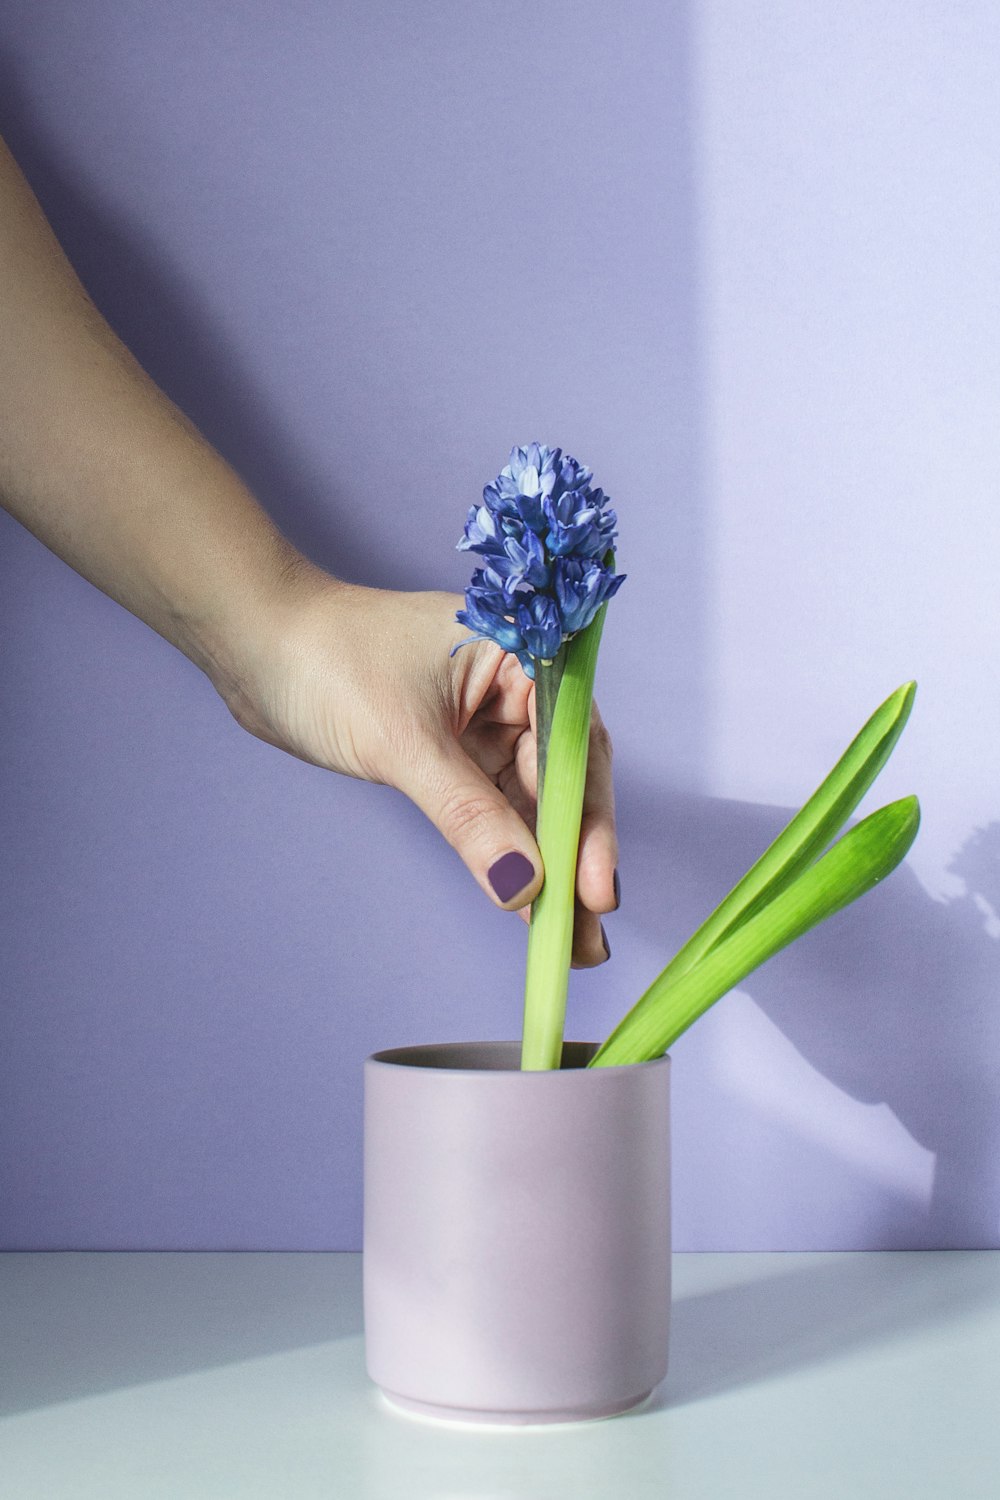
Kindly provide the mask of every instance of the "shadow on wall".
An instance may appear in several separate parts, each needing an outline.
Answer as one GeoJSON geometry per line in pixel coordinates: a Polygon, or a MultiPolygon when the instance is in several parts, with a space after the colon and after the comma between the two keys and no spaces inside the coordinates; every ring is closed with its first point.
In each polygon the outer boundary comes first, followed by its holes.
{"type": "MultiPolygon", "coordinates": [[[[880,886],[797,941],[751,975],[740,986],[813,1068],[860,1104],[886,1103],[916,1142],[934,1154],[933,1190],[918,1244],[895,1241],[895,1248],[991,1248],[1000,1244],[1000,948],[988,912],[1000,911],[1000,820],[970,833],[948,868],[966,882],[967,893],[944,903],[929,896],[905,863],[880,886]]],[[[670,956],[784,827],[794,810],[674,795],[629,776],[619,799],[629,845],[629,912],[645,935],[658,942],[664,935],[664,912],[670,912],[670,956]],[[671,851],[666,874],[664,850],[671,851]]],[[[878,1246],[884,1234],[874,1225],[870,1238],[878,1246]]]]}
{"type": "Polygon", "coordinates": [[[251,373],[241,368],[239,356],[223,339],[209,309],[143,233],[122,221],[121,209],[105,213],[94,185],[81,186],[59,160],[57,147],[47,141],[27,95],[0,58],[0,133],[15,157],[88,294],[149,375],[235,469],[296,546],[321,565],[345,579],[388,588],[413,587],[387,548],[374,553],[352,531],[350,503],[337,495],[335,477],[310,473],[273,411],[258,398],[251,373]]]}

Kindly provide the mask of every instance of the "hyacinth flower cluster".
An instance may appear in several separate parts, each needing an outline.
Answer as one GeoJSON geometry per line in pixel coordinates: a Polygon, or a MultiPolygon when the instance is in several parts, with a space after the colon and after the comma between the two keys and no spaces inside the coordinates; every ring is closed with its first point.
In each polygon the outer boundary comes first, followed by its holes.
{"type": "MultiPolygon", "coordinates": [[[[457,618],[475,633],[469,639],[491,639],[516,656],[535,682],[538,765],[537,841],[544,865],[544,884],[532,907],[526,971],[522,1069],[560,1068],[574,921],[576,872],[597,653],[607,604],[625,578],[613,569],[617,519],[602,491],[591,487],[592,472],[558,449],[533,444],[512,449],[509,463],[484,491],[484,505],[471,507],[459,548],[483,556],[457,618]]],[[[912,795],[883,806],[836,837],[888,759],[909,717],[917,684],[911,680],[895,690],[868,719],[827,776],[774,840],[678,951],[589,1059],[587,1067],[625,1066],[659,1057],[705,1011],[779,950],[874,887],[903,860],[919,830],[920,808],[912,795]]]]}
{"type": "Polygon", "coordinates": [[[512,449],[508,463],[483,493],[483,504],[471,507],[459,548],[479,554],[483,559],[466,592],[466,606],[456,617],[475,633],[470,639],[490,639],[517,656],[528,676],[536,677],[536,662],[554,662],[562,646],[588,627],[604,604],[619,590],[625,575],[613,573],[607,561],[617,534],[617,518],[601,488],[592,488],[593,472],[559,449],[533,443],[512,449]]]}

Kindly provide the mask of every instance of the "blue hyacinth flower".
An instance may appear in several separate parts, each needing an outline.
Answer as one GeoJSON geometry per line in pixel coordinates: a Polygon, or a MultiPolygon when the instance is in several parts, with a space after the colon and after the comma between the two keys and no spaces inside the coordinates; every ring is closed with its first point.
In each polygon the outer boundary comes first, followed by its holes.
{"type": "Polygon", "coordinates": [[[613,575],[597,563],[561,557],[553,564],[555,596],[564,634],[570,637],[588,626],[601,606],[617,592],[625,578],[624,574],[613,575]]]}
{"type": "Polygon", "coordinates": [[[525,586],[537,590],[546,590],[550,582],[550,571],[546,558],[544,545],[536,533],[526,530],[520,540],[513,536],[505,537],[502,554],[490,557],[490,570],[505,581],[505,590],[509,595],[517,586],[525,586]]]}
{"type": "Polygon", "coordinates": [[[563,630],[558,607],[553,599],[541,593],[533,592],[521,596],[517,604],[517,624],[523,639],[525,652],[536,661],[552,661],[556,655],[563,641],[563,630]]]}
{"type": "Polygon", "coordinates": [[[470,508],[463,537],[458,544],[459,550],[474,550],[484,555],[492,555],[503,551],[505,536],[495,512],[485,505],[470,508]]]}
{"type": "Polygon", "coordinates": [[[592,487],[593,471],[559,448],[533,443],[512,448],[507,465],[483,491],[483,504],[470,507],[459,549],[480,554],[485,565],[475,571],[457,619],[475,632],[471,639],[490,639],[517,656],[527,674],[534,677],[534,661],[553,661],[562,645],[588,626],[602,605],[614,596],[626,576],[609,567],[617,534],[617,516],[602,489],[592,487]]]}
{"type": "MultiPolygon", "coordinates": [[[[474,639],[492,639],[506,651],[518,653],[525,649],[525,642],[517,624],[507,618],[511,608],[509,601],[487,580],[485,570],[476,570],[465,595],[466,608],[458,611],[456,618],[474,632],[474,636],[458,644],[463,645],[474,639]]],[[[451,655],[460,647],[456,646],[451,655]]]]}

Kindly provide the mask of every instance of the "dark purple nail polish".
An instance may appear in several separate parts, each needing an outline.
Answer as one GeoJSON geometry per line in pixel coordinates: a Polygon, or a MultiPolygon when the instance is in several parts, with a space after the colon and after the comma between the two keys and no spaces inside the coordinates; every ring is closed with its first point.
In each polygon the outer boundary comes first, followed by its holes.
{"type": "Polygon", "coordinates": [[[533,881],[535,874],[534,866],[528,858],[518,851],[511,851],[495,861],[488,871],[488,878],[497,896],[503,904],[508,902],[533,881]]]}
{"type": "Polygon", "coordinates": [[[603,924],[601,924],[601,934],[605,950],[606,959],[610,959],[611,955],[611,950],[603,924]]]}
{"type": "Polygon", "coordinates": [[[619,908],[621,901],[621,890],[619,873],[616,867],[613,876],[613,890],[615,902],[615,909],[619,908]]]}

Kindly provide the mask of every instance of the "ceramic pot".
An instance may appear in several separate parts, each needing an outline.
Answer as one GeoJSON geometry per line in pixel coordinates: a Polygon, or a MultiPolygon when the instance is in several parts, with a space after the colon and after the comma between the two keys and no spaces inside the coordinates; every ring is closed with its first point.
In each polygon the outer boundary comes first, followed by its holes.
{"type": "Polygon", "coordinates": [[[366,1361],[369,1375],[390,1402],[427,1416],[499,1424],[575,1421],[612,1416],[642,1403],[666,1374],[670,1300],[669,1056],[634,1065],[587,1069],[598,1043],[567,1042],[560,1070],[521,1071],[519,1041],[408,1046],[375,1053],[365,1063],[363,1275],[366,1361]]]}

